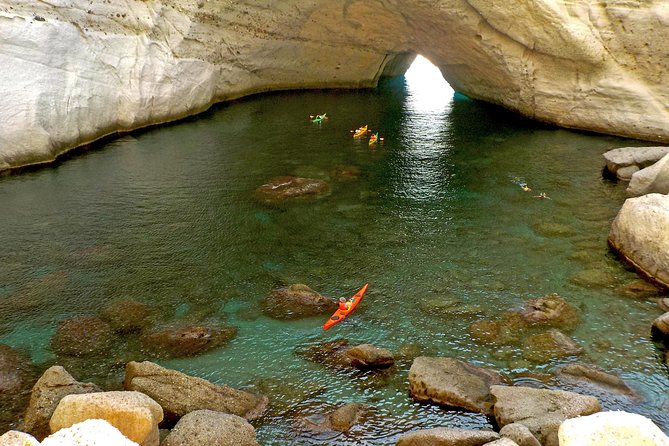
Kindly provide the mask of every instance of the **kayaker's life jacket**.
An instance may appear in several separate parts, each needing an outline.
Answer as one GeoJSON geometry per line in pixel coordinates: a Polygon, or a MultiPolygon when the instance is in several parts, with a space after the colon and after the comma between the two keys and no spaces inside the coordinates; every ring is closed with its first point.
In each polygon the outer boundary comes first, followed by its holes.
{"type": "Polygon", "coordinates": [[[350,304],[349,302],[339,302],[339,309],[343,311],[349,310],[350,304]]]}

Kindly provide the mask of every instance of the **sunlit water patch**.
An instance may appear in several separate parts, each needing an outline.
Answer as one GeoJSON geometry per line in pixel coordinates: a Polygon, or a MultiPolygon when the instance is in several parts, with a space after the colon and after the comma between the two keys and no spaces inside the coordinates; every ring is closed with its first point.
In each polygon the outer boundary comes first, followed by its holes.
{"type": "Polygon", "coordinates": [[[479,415],[415,404],[408,397],[408,359],[381,376],[338,370],[309,361],[295,352],[323,341],[346,339],[352,344],[369,343],[395,351],[412,344],[427,354],[450,356],[496,369],[516,378],[550,375],[557,366],[579,360],[622,376],[644,398],[633,402],[612,398],[602,400],[606,409],[623,408],[647,415],[667,431],[666,371],[650,338],[650,322],[661,313],[652,298],[627,297],[619,288],[637,278],[613,257],[605,244],[610,223],[625,199],[624,186],[601,179],[602,153],[612,147],[642,143],[540,126],[452,93],[423,92],[399,79],[383,83],[375,92],[306,92],[264,95],[228,104],[191,120],[125,137],[49,168],[0,179],[2,245],[0,279],[0,341],[28,354],[39,371],[54,363],[64,364],[78,380],[119,386],[125,361],[144,359],[131,335],[117,339],[106,356],[72,359],[55,354],[50,339],[62,319],[96,314],[112,299],[133,299],[154,307],[160,321],[214,322],[238,326],[238,334],[226,345],[193,358],[158,360],[162,365],[234,387],[271,393],[273,401],[267,416],[255,422],[261,444],[391,444],[407,430],[439,426],[490,427],[488,420],[479,415]],[[525,301],[557,292],[579,311],[581,322],[570,335],[584,350],[583,355],[535,363],[524,358],[521,344],[498,348],[478,344],[469,333],[472,323],[496,319],[525,301]],[[354,315],[325,333],[321,328],[326,316],[287,321],[272,320],[260,310],[268,291],[285,284],[304,283],[328,297],[349,296],[369,281],[369,292],[354,315]],[[332,191],[318,200],[267,205],[255,199],[254,189],[279,175],[297,175],[328,180],[332,191]],[[298,420],[323,414],[344,402],[362,402],[374,408],[367,421],[346,433],[304,431],[298,420]],[[384,139],[374,146],[352,139],[351,130],[366,124],[384,139]],[[340,182],[336,173],[342,166],[355,167],[361,174],[340,182]],[[309,115],[327,113],[330,119],[320,124],[310,123],[309,115]],[[456,301],[459,311],[443,310],[456,301]]]}

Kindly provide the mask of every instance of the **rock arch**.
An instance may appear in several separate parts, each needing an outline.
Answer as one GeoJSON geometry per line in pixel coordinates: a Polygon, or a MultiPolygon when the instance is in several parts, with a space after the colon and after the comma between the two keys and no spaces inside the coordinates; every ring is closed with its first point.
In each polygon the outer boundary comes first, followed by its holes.
{"type": "Polygon", "coordinates": [[[374,87],[380,77],[403,74],[414,54],[423,54],[439,67],[452,88],[471,97],[497,104],[528,117],[565,127],[663,142],[669,141],[669,60],[666,55],[669,38],[669,7],[664,0],[635,0],[602,2],[551,0],[492,2],[485,0],[253,0],[128,0],[122,3],[73,0],[66,5],[0,0],[0,91],[4,97],[0,110],[0,170],[53,160],[61,153],[109,134],[174,120],[206,110],[214,103],[269,90],[330,87],[347,88],[374,87]]]}

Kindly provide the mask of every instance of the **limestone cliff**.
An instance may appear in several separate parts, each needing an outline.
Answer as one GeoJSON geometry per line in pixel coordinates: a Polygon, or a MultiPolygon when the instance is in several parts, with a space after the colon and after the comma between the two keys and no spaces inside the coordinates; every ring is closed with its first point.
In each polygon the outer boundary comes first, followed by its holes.
{"type": "Polygon", "coordinates": [[[108,134],[178,119],[204,110],[214,103],[261,91],[319,87],[374,87],[380,76],[402,74],[416,53],[423,54],[440,67],[444,76],[455,89],[471,97],[496,103],[527,116],[562,126],[663,142],[669,142],[669,3],[663,0],[612,0],[600,3],[583,0],[508,0],[502,3],[485,0],[205,0],[53,0],[36,2],[0,0],[0,170],[53,160],[60,153],[108,134]]]}

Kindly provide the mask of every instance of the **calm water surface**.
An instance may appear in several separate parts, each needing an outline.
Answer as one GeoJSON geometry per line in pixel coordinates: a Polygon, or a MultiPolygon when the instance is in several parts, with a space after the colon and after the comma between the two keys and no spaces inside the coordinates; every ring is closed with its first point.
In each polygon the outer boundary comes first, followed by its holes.
{"type": "Polygon", "coordinates": [[[557,366],[578,360],[620,375],[642,396],[638,401],[603,396],[605,409],[625,409],[649,416],[667,432],[667,373],[649,336],[650,324],[661,313],[654,300],[627,297],[618,289],[638,277],[615,260],[605,245],[610,223],[624,201],[624,186],[602,179],[603,153],[610,148],[643,143],[540,126],[457,95],[398,80],[387,82],[374,92],[301,92],[264,95],[222,106],[195,119],[121,138],[48,169],[0,178],[0,341],[29,354],[38,369],[63,363],[79,381],[94,380],[108,387],[121,381],[124,361],[143,358],[121,342],[104,358],[77,360],[56,357],[48,345],[60,320],[95,313],[112,299],[130,298],[155,306],[164,321],[224,321],[240,328],[237,337],[227,345],[195,358],[159,361],[163,365],[219,383],[271,394],[273,401],[269,415],[255,423],[261,444],[393,444],[401,433],[420,427],[489,427],[485,417],[412,403],[408,398],[407,373],[411,361],[401,362],[384,377],[336,371],[295,354],[296,350],[319,342],[344,338],[355,344],[368,342],[395,351],[404,344],[416,344],[429,354],[451,356],[502,371],[520,383],[536,385],[557,366]],[[524,359],[520,347],[491,348],[474,343],[467,328],[479,319],[495,320],[524,301],[557,292],[581,312],[582,322],[570,336],[584,348],[583,356],[536,364],[524,359]],[[355,315],[326,333],[322,331],[323,317],[281,322],[263,316],[258,307],[270,290],[281,285],[301,282],[332,298],[351,295],[367,281],[370,291],[355,315]],[[329,180],[332,194],[315,201],[266,205],[254,199],[254,189],[276,175],[296,175],[329,180]],[[365,402],[376,409],[368,421],[345,434],[310,433],[301,429],[295,418],[322,413],[346,401],[365,402]],[[375,149],[352,139],[350,130],[364,124],[378,130],[385,140],[375,149]],[[336,166],[358,166],[359,179],[342,183],[331,175],[336,166]],[[442,301],[456,299],[468,310],[461,315],[432,311],[442,301]],[[307,115],[327,112],[331,119],[320,125],[310,123],[307,115]],[[533,190],[525,193],[519,185],[525,181],[533,190]],[[545,191],[550,201],[533,197],[545,191]]]}

